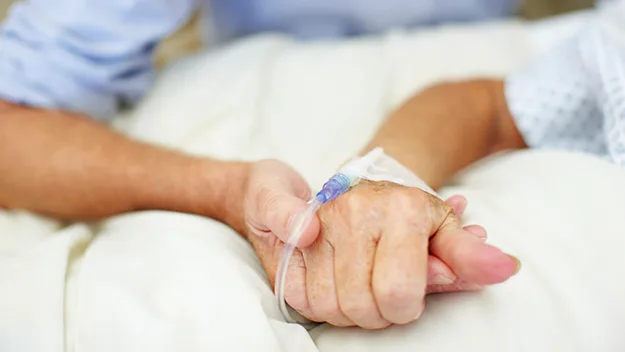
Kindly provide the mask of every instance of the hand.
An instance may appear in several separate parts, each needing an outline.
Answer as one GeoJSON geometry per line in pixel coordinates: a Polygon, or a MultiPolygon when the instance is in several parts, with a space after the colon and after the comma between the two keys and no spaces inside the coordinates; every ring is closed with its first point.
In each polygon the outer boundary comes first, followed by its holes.
{"type": "MultiPolygon", "coordinates": [[[[364,182],[323,207],[302,237],[287,274],[286,295],[288,304],[313,321],[324,321],[340,326],[356,325],[366,328],[382,328],[393,323],[405,323],[415,320],[423,311],[423,298],[426,291],[437,292],[464,289],[476,289],[484,285],[503,281],[518,270],[518,262],[480,239],[485,234],[481,227],[461,228],[459,219],[450,206],[420,190],[387,183],[372,183],[364,182]],[[428,257],[428,247],[433,255],[428,257]]],[[[259,255],[270,280],[273,285],[282,242],[287,236],[287,225],[290,217],[307,206],[305,202],[311,191],[298,174],[284,164],[274,161],[262,161],[253,167],[249,181],[245,205],[246,221],[250,240],[259,255]]],[[[461,210],[464,205],[463,198],[453,197],[449,201],[461,210]]]]}

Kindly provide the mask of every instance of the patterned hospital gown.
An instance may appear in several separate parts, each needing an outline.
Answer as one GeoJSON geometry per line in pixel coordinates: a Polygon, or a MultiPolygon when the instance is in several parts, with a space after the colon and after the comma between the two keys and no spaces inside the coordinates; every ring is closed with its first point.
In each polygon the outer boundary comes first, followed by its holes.
{"type": "Polygon", "coordinates": [[[531,147],[585,151],[601,156],[625,167],[625,1],[613,1],[604,3],[599,9],[599,15],[576,35],[551,50],[520,71],[509,76],[506,81],[506,97],[508,105],[517,125],[527,144],[531,147]]]}

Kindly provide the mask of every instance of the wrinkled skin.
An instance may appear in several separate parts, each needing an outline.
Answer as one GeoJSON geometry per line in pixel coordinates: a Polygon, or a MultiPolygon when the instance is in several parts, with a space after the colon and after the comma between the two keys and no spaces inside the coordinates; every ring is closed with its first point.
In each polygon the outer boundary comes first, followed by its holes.
{"type": "MultiPolygon", "coordinates": [[[[446,292],[464,290],[477,290],[486,285],[503,282],[518,271],[520,265],[516,259],[485,243],[485,230],[478,226],[462,227],[457,211],[461,214],[467,201],[459,195],[444,202],[419,189],[406,187],[386,182],[361,182],[349,191],[323,206],[299,242],[288,270],[285,288],[286,302],[301,314],[311,320],[341,326],[358,326],[368,329],[378,329],[394,324],[404,324],[417,320],[424,308],[424,295],[429,292],[446,292]]],[[[263,161],[256,165],[249,180],[245,207],[248,236],[258,255],[273,286],[283,241],[288,237],[288,221],[296,212],[305,208],[311,192],[303,179],[293,170],[284,164],[276,161],[263,161]]]]}

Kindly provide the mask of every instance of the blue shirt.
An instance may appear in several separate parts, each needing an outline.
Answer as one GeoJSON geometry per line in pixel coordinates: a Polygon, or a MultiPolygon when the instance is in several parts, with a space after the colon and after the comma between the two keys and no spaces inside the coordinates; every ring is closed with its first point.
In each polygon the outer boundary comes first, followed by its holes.
{"type": "MultiPolygon", "coordinates": [[[[14,5],[0,32],[0,98],[12,101],[41,107],[56,108],[85,113],[96,118],[104,118],[113,116],[121,102],[136,102],[150,88],[153,79],[152,56],[157,43],[184,23],[199,5],[200,0],[28,0],[14,5]]],[[[282,31],[306,38],[353,35],[376,32],[392,26],[426,24],[452,20],[474,20],[505,15],[512,12],[517,0],[243,0],[206,0],[212,11],[218,40],[226,40],[261,31],[282,31]]]]}

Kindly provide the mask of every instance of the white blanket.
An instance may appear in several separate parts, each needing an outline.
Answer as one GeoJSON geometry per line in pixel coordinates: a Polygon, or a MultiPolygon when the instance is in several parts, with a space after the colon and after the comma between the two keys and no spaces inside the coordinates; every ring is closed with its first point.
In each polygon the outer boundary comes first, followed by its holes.
{"type": "MultiPolygon", "coordinates": [[[[489,231],[490,241],[521,258],[523,270],[508,282],[479,293],[430,296],[424,316],[417,323],[374,332],[321,326],[309,333],[299,326],[282,323],[269,286],[250,246],[223,225],[201,217],[165,212],[145,212],[120,216],[92,226],[77,224],[63,228],[59,223],[24,213],[0,212],[0,351],[39,352],[82,351],[319,351],[323,352],[370,351],[625,351],[625,337],[620,326],[625,314],[625,235],[621,224],[625,208],[625,173],[614,166],[588,156],[556,152],[524,152],[492,158],[468,170],[440,193],[447,196],[458,191],[468,196],[470,204],[464,221],[482,223],[489,231]]],[[[384,116],[415,91],[437,80],[480,76],[502,76],[575,29],[580,17],[535,25],[507,22],[392,33],[381,37],[302,45],[281,36],[260,36],[217,53],[194,57],[170,69],[139,107],[115,123],[117,127],[139,138],[204,156],[252,159],[275,156],[292,164],[317,188],[345,157],[349,157],[369,139],[384,116]]]]}

